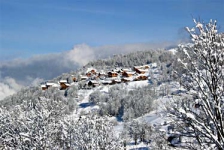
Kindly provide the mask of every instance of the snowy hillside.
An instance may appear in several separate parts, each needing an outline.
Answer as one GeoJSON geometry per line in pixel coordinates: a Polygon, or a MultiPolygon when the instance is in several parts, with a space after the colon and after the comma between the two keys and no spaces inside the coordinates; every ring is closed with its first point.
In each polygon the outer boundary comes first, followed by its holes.
{"type": "MultiPolygon", "coordinates": [[[[71,145],[72,141],[68,145],[67,141],[70,125],[75,124],[75,134],[83,129],[76,126],[80,119],[89,125],[90,122],[86,118],[98,116],[104,122],[110,126],[107,134],[112,134],[108,132],[113,132],[112,140],[117,141],[114,148],[109,149],[117,149],[120,145],[122,148],[125,140],[126,149],[131,149],[139,147],[150,147],[149,137],[142,139],[139,134],[137,139],[133,138],[133,133],[131,133],[131,125],[136,121],[142,125],[145,123],[147,127],[160,128],[166,119],[162,113],[164,113],[163,104],[170,99],[166,97],[162,98],[162,96],[177,90],[177,87],[169,88],[167,83],[170,82],[169,65],[173,55],[165,55],[170,53],[159,51],[163,53],[150,52],[152,60],[158,57],[163,63],[157,61],[153,62],[144,58],[148,57],[145,52],[141,52],[127,55],[128,56],[117,56],[110,60],[103,60],[107,66],[102,65],[102,61],[99,65],[99,60],[91,63],[76,72],[67,73],[50,81],[43,82],[39,87],[29,87],[6,99],[1,101],[1,105],[8,109],[8,113],[4,108],[1,109],[2,117],[1,128],[6,131],[8,127],[6,122],[11,119],[15,109],[19,116],[16,120],[11,121],[11,125],[25,122],[29,123],[25,126],[19,126],[19,133],[11,138],[9,134],[4,135],[4,139],[2,144],[10,147],[13,139],[17,140],[22,137],[17,144],[22,144],[26,147],[29,147],[33,141],[27,137],[33,136],[33,127],[40,123],[44,123],[50,121],[51,123],[46,126],[38,128],[39,136],[43,136],[35,143],[43,146],[42,139],[49,140],[49,146],[57,141],[62,141],[63,145],[75,148],[79,147],[79,144],[75,143],[71,145]],[[41,132],[53,126],[51,119],[56,121],[56,127],[64,126],[63,140],[49,138],[48,134],[53,137],[54,132],[60,132],[57,127],[53,130],[48,130],[47,135],[41,132]],[[32,120],[38,116],[42,118],[38,121],[30,123],[27,122],[29,119],[32,120]],[[121,59],[120,66],[114,66],[113,62],[119,63],[121,59]],[[136,61],[128,62],[131,58],[136,61]],[[47,120],[43,118],[51,118],[47,120]],[[169,56],[169,59],[165,57],[169,56]],[[7,143],[5,140],[9,140],[7,143]]],[[[80,135],[80,140],[85,137],[80,135]]],[[[95,128],[88,125],[86,131],[90,127],[95,128]]],[[[98,121],[97,117],[93,122],[98,121]]],[[[83,144],[88,147],[88,143],[83,144]]],[[[102,137],[107,136],[103,134],[102,137]]]]}

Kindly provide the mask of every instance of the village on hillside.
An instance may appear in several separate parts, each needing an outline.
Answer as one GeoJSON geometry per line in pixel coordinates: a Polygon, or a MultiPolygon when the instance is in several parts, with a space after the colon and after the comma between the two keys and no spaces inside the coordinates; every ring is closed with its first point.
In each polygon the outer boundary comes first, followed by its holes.
{"type": "MultiPolygon", "coordinates": [[[[81,81],[85,82],[83,88],[85,89],[92,88],[96,87],[100,85],[112,85],[116,84],[132,82],[137,81],[148,80],[151,78],[149,74],[150,72],[148,71],[153,71],[153,73],[154,73],[158,72],[157,65],[157,63],[153,63],[149,64],[140,66],[135,66],[132,68],[116,68],[111,70],[105,71],[104,70],[98,71],[97,70],[93,68],[89,68],[87,69],[85,74],[82,74],[78,76],[71,75],[71,76],[73,83],[81,81]]],[[[69,81],[68,77],[67,79],[62,79],[57,82],[58,83],[50,82],[46,82],[43,84],[41,84],[41,88],[42,90],[46,90],[49,88],[57,88],[61,90],[65,90],[71,86],[73,84],[69,81]]]]}

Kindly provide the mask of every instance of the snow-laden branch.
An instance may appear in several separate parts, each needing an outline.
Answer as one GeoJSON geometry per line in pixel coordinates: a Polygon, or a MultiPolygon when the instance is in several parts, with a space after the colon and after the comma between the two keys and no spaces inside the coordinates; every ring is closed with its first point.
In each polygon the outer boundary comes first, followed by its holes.
{"type": "Polygon", "coordinates": [[[224,147],[224,123],[223,119],[224,107],[224,79],[223,75],[224,69],[224,34],[218,33],[217,26],[217,22],[212,20],[207,24],[202,23],[194,19],[195,27],[191,29],[187,27],[186,30],[191,35],[192,39],[193,45],[181,45],[179,49],[182,55],[178,60],[182,66],[185,72],[180,72],[181,82],[182,86],[189,91],[194,91],[193,97],[188,100],[191,105],[192,106],[197,104],[197,108],[191,107],[188,105],[182,104],[181,109],[177,109],[172,113],[178,116],[178,120],[193,127],[198,136],[196,138],[201,141],[207,143],[207,140],[210,140],[211,145],[213,142],[219,149],[224,147]],[[199,113],[194,113],[193,109],[197,109],[199,113]]]}

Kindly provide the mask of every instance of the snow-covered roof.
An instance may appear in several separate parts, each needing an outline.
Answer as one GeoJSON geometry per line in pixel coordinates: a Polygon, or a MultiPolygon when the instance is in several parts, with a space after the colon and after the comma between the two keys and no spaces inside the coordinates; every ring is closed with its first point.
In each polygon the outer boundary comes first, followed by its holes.
{"type": "Polygon", "coordinates": [[[51,86],[55,84],[56,83],[52,83],[48,82],[46,84],[47,86],[51,86]]]}
{"type": "Polygon", "coordinates": [[[88,77],[85,75],[80,75],[81,78],[83,78],[87,79],[88,77]]]}
{"type": "Polygon", "coordinates": [[[116,72],[110,71],[107,73],[118,74],[117,72],[116,72]]]}
{"type": "Polygon", "coordinates": [[[117,79],[113,81],[117,82],[121,82],[121,80],[119,79],[117,79]]]}
{"type": "Polygon", "coordinates": [[[133,77],[129,77],[127,78],[122,78],[125,80],[129,81],[133,81],[135,79],[133,77]]]}
{"type": "Polygon", "coordinates": [[[41,85],[41,87],[48,87],[45,85],[41,85]]]}
{"type": "Polygon", "coordinates": [[[96,69],[94,68],[90,68],[92,67],[86,69],[88,70],[86,71],[87,73],[93,70],[96,71],[96,69]]]}
{"type": "Polygon", "coordinates": [[[55,83],[52,83],[48,82],[47,81],[46,86],[57,87],[59,87],[59,84],[55,83]]]}
{"type": "Polygon", "coordinates": [[[67,83],[64,85],[69,86],[71,85],[67,83]]]}
{"type": "Polygon", "coordinates": [[[122,71],[129,72],[131,71],[131,69],[123,68],[122,71]]]}
{"type": "Polygon", "coordinates": [[[101,82],[101,83],[106,84],[112,83],[112,81],[110,80],[104,80],[102,81],[101,82]]]}
{"type": "Polygon", "coordinates": [[[58,82],[63,83],[67,83],[67,80],[61,80],[58,82]]]}
{"type": "Polygon", "coordinates": [[[136,73],[136,72],[131,71],[133,72],[129,71],[125,73],[129,74],[133,74],[132,75],[136,73]]]}
{"type": "Polygon", "coordinates": [[[142,66],[134,66],[134,68],[138,69],[142,68],[142,66]]]}
{"type": "Polygon", "coordinates": [[[146,69],[137,69],[141,72],[148,72],[150,70],[146,69]]]}
{"type": "Polygon", "coordinates": [[[148,77],[150,75],[147,73],[143,73],[145,74],[138,74],[137,77],[144,76],[148,77]]]}

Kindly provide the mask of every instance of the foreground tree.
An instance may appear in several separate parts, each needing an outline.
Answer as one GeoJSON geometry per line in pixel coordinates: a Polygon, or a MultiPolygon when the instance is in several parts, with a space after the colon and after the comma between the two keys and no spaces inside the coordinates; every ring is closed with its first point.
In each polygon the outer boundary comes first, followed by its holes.
{"type": "Polygon", "coordinates": [[[188,95],[186,99],[178,102],[172,110],[171,112],[175,117],[175,119],[179,126],[182,130],[183,135],[190,136],[195,138],[200,147],[211,147],[219,149],[224,149],[224,123],[223,119],[224,107],[224,33],[218,33],[216,21],[211,21],[206,25],[195,20],[194,21],[196,28],[189,29],[188,27],[186,28],[192,38],[193,43],[186,45],[181,45],[179,48],[183,55],[178,61],[182,64],[182,73],[178,72],[178,74],[181,79],[181,85],[187,90],[188,90],[191,96],[188,95]]]}
{"type": "Polygon", "coordinates": [[[114,125],[106,118],[108,117],[100,117],[96,115],[90,115],[86,116],[82,116],[74,125],[75,126],[72,138],[71,138],[73,142],[72,145],[74,149],[87,150],[94,150],[98,149],[103,150],[110,150],[123,149],[119,136],[114,134],[114,125]]]}

